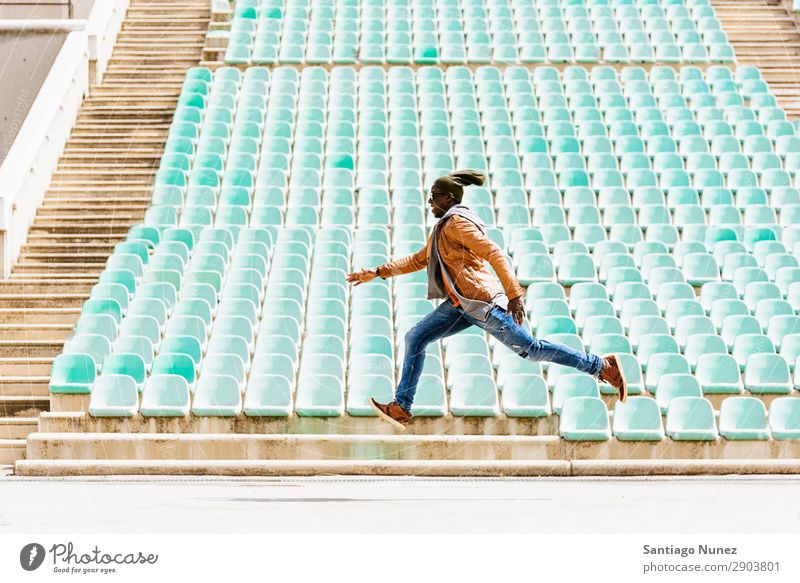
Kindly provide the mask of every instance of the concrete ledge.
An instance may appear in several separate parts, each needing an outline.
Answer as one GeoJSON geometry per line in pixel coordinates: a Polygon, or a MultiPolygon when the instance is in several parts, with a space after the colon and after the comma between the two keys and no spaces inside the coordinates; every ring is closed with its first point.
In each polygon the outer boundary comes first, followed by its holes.
{"type": "Polygon", "coordinates": [[[542,462],[470,460],[466,461],[338,461],[324,460],[313,462],[294,460],[266,461],[150,461],[128,460],[103,461],[89,460],[21,460],[16,462],[14,473],[20,476],[58,477],[67,476],[149,475],[238,476],[248,477],[265,476],[315,476],[348,475],[438,477],[540,477],[607,476],[700,475],[740,474],[800,474],[800,464],[796,460],[774,463],[764,460],[730,460],[725,462],[710,460],[694,462],[674,459],[661,461],[656,464],[632,463],[594,464],[590,469],[586,463],[563,461],[542,462]]]}
{"type": "MultiPolygon", "coordinates": [[[[377,417],[367,417],[344,415],[340,417],[303,417],[295,415],[287,417],[249,417],[245,415],[234,417],[201,417],[190,415],[178,418],[148,418],[138,415],[128,418],[112,417],[108,418],[94,417],[80,411],[87,406],[90,395],[64,395],[52,394],[51,399],[51,412],[39,417],[39,431],[46,433],[119,433],[140,434],[145,433],[202,434],[253,434],[380,435],[396,433],[377,417]]],[[[558,417],[554,415],[538,418],[514,418],[503,415],[495,417],[456,417],[448,414],[442,417],[415,417],[403,435],[525,435],[558,436],[558,417]]]]}
{"type": "Polygon", "coordinates": [[[695,460],[670,459],[669,460],[571,460],[571,476],[610,476],[689,475],[795,474],[800,474],[800,460],[794,459],[771,460],[767,459],[717,459],[695,460]]]}
{"type": "Polygon", "coordinates": [[[67,394],[49,393],[50,405],[50,410],[57,412],[79,412],[88,410],[91,395],[87,394],[67,394]]]}
{"type": "Polygon", "coordinates": [[[87,21],[82,19],[10,19],[8,20],[0,20],[0,30],[5,31],[36,31],[40,32],[63,31],[69,32],[76,31],[82,31],[86,29],[87,21]]]}
{"type": "Polygon", "coordinates": [[[210,435],[182,434],[109,434],[34,433],[29,436],[27,446],[28,459],[53,460],[217,460],[310,460],[367,461],[386,460],[399,461],[481,460],[558,461],[566,459],[563,439],[553,436],[510,436],[370,435],[238,435],[214,434],[210,435]]]}
{"type": "Polygon", "coordinates": [[[344,67],[353,68],[357,70],[368,67],[380,67],[387,71],[394,67],[400,66],[417,70],[434,66],[444,70],[453,67],[466,67],[474,71],[483,66],[492,66],[501,69],[521,66],[530,70],[540,67],[546,67],[555,68],[562,71],[568,67],[576,66],[590,70],[596,67],[611,67],[619,72],[626,68],[639,67],[648,71],[656,67],[668,67],[678,70],[683,67],[692,66],[704,71],[713,66],[723,66],[734,70],[738,65],[738,61],[722,63],[613,63],[599,62],[577,63],[554,63],[550,62],[534,63],[511,63],[507,64],[493,63],[438,63],[433,65],[413,63],[394,64],[382,63],[359,63],[341,64],[325,63],[321,64],[291,63],[267,64],[240,64],[224,62],[224,49],[220,49],[222,53],[221,60],[217,61],[201,62],[200,66],[208,67],[214,69],[221,67],[236,67],[243,71],[250,67],[256,66],[271,69],[282,67],[291,67],[300,70],[310,66],[323,68],[329,71],[335,68],[344,67]]]}
{"type": "Polygon", "coordinates": [[[13,463],[17,460],[24,459],[26,451],[25,439],[0,439],[0,464],[9,464],[13,463]]]}
{"type": "Polygon", "coordinates": [[[48,461],[17,461],[14,474],[26,476],[119,475],[213,475],[236,476],[308,476],[341,475],[412,476],[447,477],[470,476],[495,477],[528,476],[569,476],[569,462],[489,462],[485,461],[455,462],[446,461],[432,462],[372,461],[368,462],[352,461],[319,461],[314,463],[293,460],[236,462],[230,461],[189,462],[124,460],[114,461],[89,461],[52,460],[48,461]]]}
{"type": "Polygon", "coordinates": [[[557,436],[434,435],[338,435],[284,434],[262,435],[247,434],[81,433],[31,433],[27,443],[27,460],[178,460],[203,462],[216,460],[241,461],[293,460],[302,461],[420,461],[471,460],[528,462],[577,460],[615,465],[619,462],[644,461],[656,463],[666,460],[775,460],[779,461],[800,459],[800,441],[733,441],[685,442],[666,439],[659,442],[624,442],[613,438],[607,441],[567,441],[557,436]]]}

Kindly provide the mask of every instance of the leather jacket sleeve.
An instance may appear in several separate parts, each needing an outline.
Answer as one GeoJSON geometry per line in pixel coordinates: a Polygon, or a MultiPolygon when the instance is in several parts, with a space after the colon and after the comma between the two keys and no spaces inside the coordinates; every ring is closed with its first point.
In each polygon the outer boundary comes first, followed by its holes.
{"type": "Polygon", "coordinates": [[[455,240],[484,260],[489,262],[501,281],[507,297],[511,300],[524,295],[525,290],[517,281],[513,269],[507,259],[503,250],[495,243],[480,231],[477,225],[471,221],[459,216],[453,216],[445,225],[448,236],[455,240]]]}
{"type": "Polygon", "coordinates": [[[380,276],[384,278],[392,276],[396,276],[417,271],[426,268],[428,264],[428,244],[413,254],[382,265],[378,268],[380,276]]]}

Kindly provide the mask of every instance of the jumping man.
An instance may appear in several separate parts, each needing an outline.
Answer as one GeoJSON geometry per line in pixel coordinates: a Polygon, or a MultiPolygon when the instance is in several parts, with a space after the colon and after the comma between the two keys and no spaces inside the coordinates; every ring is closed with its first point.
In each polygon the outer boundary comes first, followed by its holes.
{"type": "Polygon", "coordinates": [[[465,185],[483,185],[484,175],[476,171],[459,171],[435,180],[428,201],[434,215],[438,220],[425,246],[414,254],[374,268],[348,274],[346,280],[357,285],[371,281],[377,277],[385,278],[404,274],[428,268],[428,299],[446,299],[439,306],[408,331],[405,337],[405,354],[401,378],[397,388],[395,400],[385,405],[371,399],[371,404],[381,418],[398,428],[405,429],[411,417],[411,408],[423,367],[427,345],[475,325],[485,330],[522,357],[537,361],[546,361],[573,367],[615,387],[622,402],[627,398],[627,387],[618,359],[613,354],[605,357],[577,351],[569,347],[534,337],[523,323],[525,314],[522,298],[525,291],[517,281],[502,249],[488,238],[481,219],[462,202],[465,185]],[[499,277],[499,283],[486,267],[483,260],[488,261],[499,277]]]}

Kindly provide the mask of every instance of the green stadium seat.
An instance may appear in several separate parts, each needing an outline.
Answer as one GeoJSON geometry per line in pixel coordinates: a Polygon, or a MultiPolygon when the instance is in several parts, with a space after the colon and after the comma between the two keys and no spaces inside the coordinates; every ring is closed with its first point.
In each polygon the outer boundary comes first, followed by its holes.
{"type": "Polygon", "coordinates": [[[412,415],[417,416],[444,416],[447,412],[447,401],[443,379],[440,375],[428,374],[424,372],[420,378],[411,411],[412,415]]]}
{"type": "Polygon", "coordinates": [[[96,366],[93,357],[89,354],[74,353],[70,354],[66,353],[58,355],[54,360],[49,383],[49,393],[81,394],[90,393],[96,378],[96,366]]]}
{"type": "Polygon", "coordinates": [[[657,385],[655,394],[657,403],[662,414],[666,414],[670,403],[674,398],[683,397],[702,397],[703,394],[701,386],[698,380],[690,374],[680,373],[674,374],[667,374],[660,376],[657,385]]]}
{"type": "MultiPolygon", "coordinates": [[[[75,334],[82,334],[102,335],[111,342],[116,338],[118,330],[117,322],[114,317],[104,314],[82,314],[75,325],[75,334]]],[[[90,300],[87,302],[104,302],[104,300],[90,300]]],[[[112,301],[115,305],[117,303],[112,301]]]]}
{"type": "Polygon", "coordinates": [[[764,353],[767,354],[774,354],[774,347],[769,337],[762,334],[741,334],[735,338],[732,352],[732,356],[736,359],[741,371],[745,371],[745,366],[748,360],[752,355],[764,353]]]}
{"type": "Polygon", "coordinates": [[[719,421],[719,432],[721,436],[729,440],[770,440],[770,432],[767,421],[767,412],[763,403],[760,399],[752,397],[734,397],[725,399],[720,406],[719,421]]]}
{"type": "Polygon", "coordinates": [[[344,412],[344,389],[342,377],[329,374],[301,374],[298,379],[297,389],[295,399],[295,412],[300,416],[319,416],[324,417],[341,416],[344,412]]]}
{"type": "Polygon", "coordinates": [[[94,417],[132,417],[139,411],[139,404],[137,383],[133,378],[127,375],[104,374],[95,381],[92,387],[89,408],[89,414],[94,417]]]}
{"type": "Polygon", "coordinates": [[[362,374],[349,378],[347,390],[347,413],[354,416],[376,416],[375,412],[369,402],[371,397],[380,402],[388,402],[392,400],[394,391],[394,384],[392,378],[383,374],[362,374]]]}
{"type": "Polygon", "coordinates": [[[202,347],[199,340],[193,336],[186,336],[176,335],[165,338],[160,345],[160,353],[167,354],[183,354],[189,356],[197,367],[202,357],[202,347]]]}
{"type": "Polygon", "coordinates": [[[793,391],[793,387],[788,364],[782,356],[774,354],[756,353],[748,357],[744,369],[744,380],[745,388],[753,394],[775,393],[782,394],[788,394],[793,391]]]}
{"type": "Polygon", "coordinates": [[[561,415],[562,408],[567,399],[578,397],[593,397],[600,398],[600,393],[597,381],[595,378],[585,374],[566,374],[559,377],[554,386],[552,404],[553,410],[557,415],[561,415]]]}
{"type": "Polygon", "coordinates": [[[214,354],[207,354],[202,363],[201,377],[218,375],[232,377],[238,384],[239,390],[243,392],[246,385],[245,362],[239,355],[228,353],[218,353],[214,354]]]}
{"type": "Polygon", "coordinates": [[[685,357],[676,353],[662,352],[651,355],[647,361],[641,364],[646,374],[646,381],[645,385],[648,391],[655,393],[657,388],[658,382],[661,377],[668,374],[690,373],[690,367],[685,357]]]}
{"type": "Polygon", "coordinates": [[[527,373],[518,373],[507,376],[505,380],[502,395],[502,404],[504,413],[510,417],[547,417],[551,412],[547,387],[544,380],[541,376],[527,373]]]}
{"type": "Polygon", "coordinates": [[[454,381],[451,388],[450,409],[454,416],[495,416],[499,414],[499,405],[496,386],[492,377],[485,374],[475,373],[473,374],[461,374],[454,381]]]}
{"type": "Polygon", "coordinates": [[[292,414],[293,409],[292,398],[292,382],[283,375],[273,374],[265,374],[261,375],[251,375],[245,394],[243,406],[244,413],[249,416],[265,416],[286,417],[292,414]]]}
{"type": "Polygon", "coordinates": [[[237,417],[242,411],[242,404],[241,393],[238,381],[233,376],[204,373],[197,383],[192,402],[192,413],[197,416],[226,417],[237,417]]]}
{"type": "Polygon", "coordinates": [[[559,434],[569,441],[608,441],[611,437],[611,431],[606,404],[598,397],[573,397],[564,402],[559,420],[559,434]]]}
{"type": "MultiPolygon", "coordinates": [[[[723,352],[709,352],[700,353],[695,359],[696,363],[694,367],[697,378],[703,389],[704,394],[739,394],[743,392],[743,385],[738,366],[734,358],[723,352]]],[[[719,351],[720,346],[708,348],[719,351]]]]}
{"type": "Polygon", "coordinates": [[[141,414],[146,417],[182,417],[188,415],[190,408],[190,388],[185,377],[178,374],[154,374],[147,379],[141,401],[140,410],[141,414]]]}
{"type": "Polygon", "coordinates": [[[762,327],[757,319],[748,315],[730,315],[724,319],[720,332],[720,336],[725,340],[729,350],[732,349],[736,338],[742,334],[762,334],[762,327]]]}
{"type": "Polygon", "coordinates": [[[97,370],[101,369],[105,358],[111,351],[111,344],[106,336],[95,334],[76,334],[65,342],[63,352],[65,354],[79,354],[88,355],[94,362],[97,370]]]}
{"type": "Polygon", "coordinates": [[[655,400],[648,397],[632,397],[624,403],[617,401],[614,408],[612,429],[614,437],[621,441],[661,441],[665,437],[661,412],[655,400]]]}
{"type": "Polygon", "coordinates": [[[103,368],[103,375],[123,375],[131,377],[134,380],[139,391],[143,390],[146,374],[146,365],[144,359],[137,354],[127,353],[114,353],[106,357],[103,368]]]}
{"type": "Polygon", "coordinates": [[[769,426],[773,439],[778,440],[789,440],[800,439],[800,400],[793,397],[781,397],[772,401],[769,411],[769,426]]]}
{"type": "Polygon", "coordinates": [[[713,408],[709,401],[701,397],[676,397],[670,403],[666,418],[666,434],[676,441],[716,441],[718,437],[713,408]]]}

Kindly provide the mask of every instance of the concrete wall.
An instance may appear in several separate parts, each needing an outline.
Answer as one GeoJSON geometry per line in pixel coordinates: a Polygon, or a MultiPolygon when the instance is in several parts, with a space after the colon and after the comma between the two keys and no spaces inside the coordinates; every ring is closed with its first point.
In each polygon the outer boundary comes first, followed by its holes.
{"type": "Polygon", "coordinates": [[[10,31],[0,30],[0,164],[4,160],[22,125],[35,98],[67,36],[68,31],[10,31]]]}
{"type": "Polygon", "coordinates": [[[65,19],[70,18],[70,5],[72,9],[71,17],[75,19],[87,19],[95,0],[0,0],[0,20],[9,19],[65,19]],[[32,5],[18,5],[26,2],[32,5]]]}

